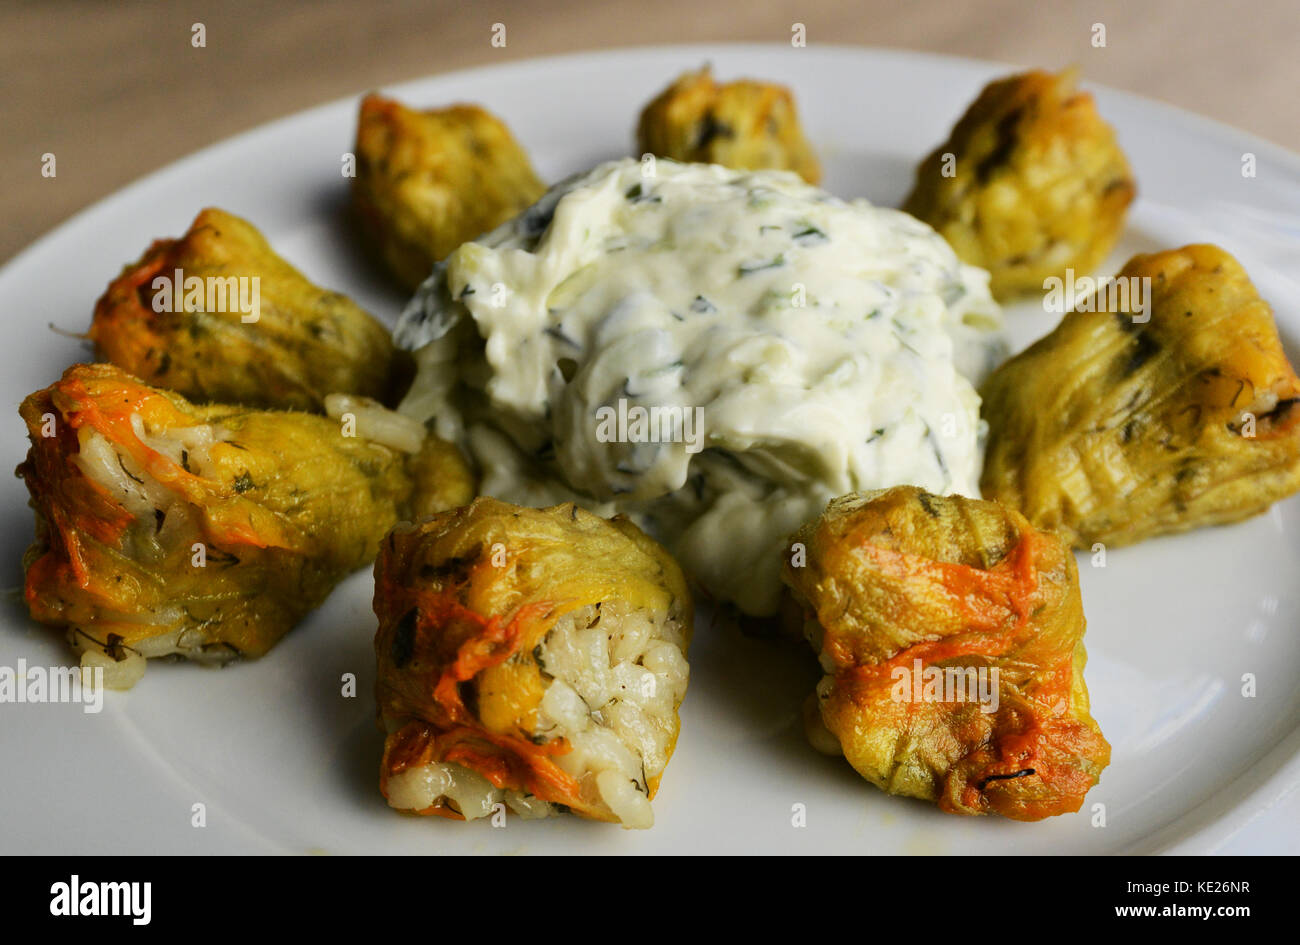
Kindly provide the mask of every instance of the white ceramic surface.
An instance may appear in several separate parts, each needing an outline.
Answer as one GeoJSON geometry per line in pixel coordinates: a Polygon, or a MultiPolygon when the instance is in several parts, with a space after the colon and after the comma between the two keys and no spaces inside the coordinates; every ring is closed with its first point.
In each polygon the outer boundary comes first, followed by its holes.
{"type": "MultiPolygon", "coordinates": [[[[951,817],[920,803],[886,796],[804,744],[798,708],[817,674],[805,649],[742,637],[734,628],[706,623],[698,627],[680,742],[655,803],[656,827],[638,833],[570,818],[494,827],[402,817],[387,809],[375,786],[381,739],[374,725],[371,579],[359,572],[265,659],[217,671],[155,663],[134,692],[109,695],[104,712],[85,715],[77,705],[0,705],[0,852],[662,853],[763,851],[785,853],[1282,852],[1300,849],[1300,586],[1300,499],[1248,522],[1113,550],[1103,570],[1080,558],[1093,709],[1115,752],[1081,813],[1035,824],[951,817]],[[349,671],[359,678],[358,697],[342,698],[340,677],[349,671]],[[1258,696],[1241,696],[1244,673],[1256,674],[1258,696]],[[806,805],[807,827],[791,826],[794,804],[806,805]],[[191,826],[195,803],[206,805],[206,827],[191,826]],[[1106,827],[1093,826],[1095,803],[1106,805],[1106,827]]],[[[418,81],[387,90],[413,104],[479,101],[506,119],[550,180],[629,151],[638,109],[676,73],[710,60],[721,77],[749,75],[790,83],[833,192],[894,205],[903,197],[916,161],[939,141],[982,84],[1008,67],[925,55],[862,49],[724,45],[633,49],[518,63],[418,81]]],[[[155,237],[182,233],[201,206],[216,205],[246,216],[316,283],[344,291],[390,322],[404,301],[371,269],[348,230],[340,158],[352,145],[357,97],[285,119],[193,155],[92,207],[31,247],[0,273],[0,467],[13,468],[26,451],[25,431],[14,409],[24,395],[53,381],[67,364],[90,356],[83,345],[49,329],[83,330],[108,280],[155,237]]],[[[1300,337],[1300,158],[1230,128],[1131,96],[1096,88],[1101,113],[1116,126],[1140,181],[1127,235],[1104,269],[1111,272],[1133,252],[1209,239],[1238,255],[1273,305],[1287,341],[1300,337]],[[1244,152],[1257,155],[1258,177],[1241,177],[1244,152]]],[[[0,608],[0,666],[60,664],[67,656],[59,634],[33,625],[13,595],[0,608]]],[[[0,584],[16,588],[32,524],[21,482],[0,480],[0,584]]],[[[1033,306],[1007,312],[1017,347],[1048,331],[1056,318],[1033,306]]]]}

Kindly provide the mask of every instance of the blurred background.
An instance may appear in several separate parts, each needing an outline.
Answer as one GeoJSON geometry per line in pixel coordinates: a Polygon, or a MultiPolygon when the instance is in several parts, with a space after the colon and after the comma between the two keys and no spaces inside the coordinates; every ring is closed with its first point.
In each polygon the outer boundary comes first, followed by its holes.
{"type": "Polygon", "coordinates": [[[178,2],[9,0],[0,5],[0,127],[0,170],[7,185],[0,194],[0,260],[6,259],[77,210],[189,152],[271,119],[369,88],[465,67],[592,48],[706,41],[790,41],[792,23],[804,23],[809,45],[834,43],[908,48],[1052,69],[1078,61],[1086,80],[1160,99],[1300,150],[1297,93],[1300,83],[1300,0],[1104,0],[1044,3],[1039,0],[660,0],[360,0],[178,2]],[[57,156],[58,177],[42,179],[39,161],[46,151],[57,156]],[[506,24],[506,47],[491,45],[493,23],[506,24]],[[1093,24],[1105,25],[1106,48],[1093,48],[1093,24]],[[206,47],[190,43],[195,23],[203,23],[206,47]]]}

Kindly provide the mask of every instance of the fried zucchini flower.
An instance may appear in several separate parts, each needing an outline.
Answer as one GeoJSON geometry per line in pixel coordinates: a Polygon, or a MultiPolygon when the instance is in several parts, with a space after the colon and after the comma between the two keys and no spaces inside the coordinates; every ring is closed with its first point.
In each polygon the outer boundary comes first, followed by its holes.
{"type": "Polygon", "coordinates": [[[374,559],[382,536],[417,505],[462,504],[473,496],[472,480],[453,446],[424,436],[418,424],[387,413],[400,438],[364,414],[343,416],[341,421],[297,412],[264,412],[226,406],[194,406],[172,392],[157,390],[111,365],[74,365],[52,386],[27,397],[20,408],[32,445],[17,473],[25,479],[36,514],[36,540],[25,556],[25,601],[35,620],[65,628],[84,665],[105,666],[108,686],[128,689],[141,675],[146,658],[176,655],[211,664],[263,654],[326,596],[339,580],[374,559]]]}
{"type": "Polygon", "coordinates": [[[200,212],[183,238],[156,240],[137,262],[126,267],[97,302],[89,335],[100,360],[111,362],[146,383],[174,391],[195,402],[236,404],[269,409],[297,409],[321,412],[325,396],[336,391],[390,402],[402,394],[413,370],[408,356],[394,347],[387,327],[341,294],[317,287],[277,254],[251,223],[219,209],[209,208],[200,212]]]}
{"type": "Polygon", "coordinates": [[[570,504],[537,511],[481,497],[469,506],[441,514],[418,526],[399,526],[384,541],[375,567],[379,716],[387,735],[379,784],[391,807],[410,812],[470,820],[509,808],[527,819],[562,812],[643,829],[654,822],[650,803],[676,742],[688,668],[685,657],[692,628],[691,600],[681,571],[669,554],[622,516],[607,520],[570,504]]]}
{"type": "Polygon", "coordinates": [[[990,501],[938,496],[909,485],[833,499],[820,519],[804,526],[796,535],[783,575],[825,674],[805,714],[810,740],[820,749],[844,756],[863,777],[888,793],[930,800],[949,813],[999,815],[1026,822],[1077,810],[1109,761],[1110,749],[1091,715],[1083,675],[1085,626],[1075,561],[1068,546],[1054,535],[1034,529],[1022,515],[990,501]]]}
{"type": "Polygon", "coordinates": [[[464,105],[418,112],[379,94],[368,94],[361,102],[356,143],[357,172],[352,187],[353,202],[366,240],[400,283],[412,291],[429,276],[434,264],[460,245],[510,219],[536,201],[545,190],[526,153],[501,120],[478,106],[464,105]]]}
{"type": "Polygon", "coordinates": [[[964,261],[990,270],[993,295],[1003,301],[1025,294],[1042,293],[1047,277],[1062,277],[1068,267],[1083,275],[1095,269],[1113,248],[1136,190],[1133,174],[1110,126],[1099,117],[1091,94],[1076,90],[1077,74],[1073,68],[1058,75],[1036,70],[989,83],[954,127],[949,138],[922,162],[903,209],[937,229],[964,261]]]}
{"type": "Polygon", "coordinates": [[[718,164],[741,170],[778,169],[793,171],[814,185],[821,179],[821,167],[801,128],[792,92],[779,85],[743,79],[719,85],[707,67],[683,74],[646,106],[640,117],[637,133],[638,154],[647,153],[680,161],[718,164]]]}
{"type": "Polygon", "coordinates": [[[1051,333],[999,368],[984,384],[982,412],[990,431],[981,491],[1020,510],[1040,527],[1054,530],[1078,547],[1130,544],[1152,536],[1247,519],[1300,488],[1300,382],[1285,355],[1269,305],[1260,296],[1239,262],[1212,244],[1190,246],[1131,258],[1117,278],[1080,303],[1051,333]]]}

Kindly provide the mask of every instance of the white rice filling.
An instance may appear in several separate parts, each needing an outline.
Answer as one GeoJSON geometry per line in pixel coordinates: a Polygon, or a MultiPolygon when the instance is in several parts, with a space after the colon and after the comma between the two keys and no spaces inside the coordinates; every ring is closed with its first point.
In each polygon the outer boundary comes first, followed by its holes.
{"type": "MultiPolygon", "coordinates": [[[[156,510],[170,511],[173,506],[184,504],[172,491],[149,475],[131,456],[120,450],[100,432],[90,427],[82,427],[78,432],[79,450],[71,459],[83,474],[103,488],[130,513],[140,521],[153,525],[156,510]]],[[[150,431],[139,414],[132,414],[131,423],[136,436],[149,448],[182,466],[196,476],[204,476],[210,466],[210,447],[221,438],[223,431],[213,425],[205,424],[188,427],[175,427],[159,432],[150,431]]]]}
{"type": "MultiPolygon", "coordinates": [[[[538,650],[541,666],[552,679],[541,700],[533,735],[566,738],[572,750],[552,757],[558,767],[578,781],[583,799],[607,810],[625,827],[646,828],[653,825],[648,783],[664,771],[679,725],[676,713],[685,693],[689,671],[683,652],[686,642],[682,623],[676,614],[635,609],[621,601],[609,601],[568,613],[553,626],[538,650]]],[[[496,788],[480,775],[456,763],[435,763],[408,769],[388,780],[388,802],[394,809],[424,810],[444,799],[469,820],[490,815],[500,802],[527,819],[558,813],[557,807],[534,796],[496,788]]]]}
{"type": "MultiPolygon", "coordinates": [[[[130,689],[142,677],[147,659],[176,656],[203,663],[223,665],[239,655],[228,646],[208,646],[202,629],[185,625],[188,619],[180,608],[168,607],[146,614],[99,610],[92,626],[71,628],[68,638],[83,667],[103,667],[107,688],[130,689]],[[130,624],[158,627],[156,634],[127,646],[110,647],[108,626],[130,624]]],[[[122,555],[144,563],[161,561],[180,537],[193,534],[192,510],[187,503],[153,477],[129,455],[117,448],[107,437],[89,426],[78,430],[79,450],[71,460],[87,478],[104,488],[141,526],[128,529],[123,538],[122,555]],[[159,527],[156,513],[164,513],[159,527]]],[[[210,448],[226,434],[219,426],[207,424],[150,431],[140,414],[130,416],[134,433],[144,444],[200,477],[211,470],[210,448]]]]}
{"type": "Polygon", "coordinates": [[[352,428],[349,433],[404,453],[413,454],[419,452],[426,437],[425,425],[411,418],[387,409],[380,403],[369,398],[338,393],[326,395],[324,405],[327,415],[336,420],[344,421],[351,420],[352,428]]]}

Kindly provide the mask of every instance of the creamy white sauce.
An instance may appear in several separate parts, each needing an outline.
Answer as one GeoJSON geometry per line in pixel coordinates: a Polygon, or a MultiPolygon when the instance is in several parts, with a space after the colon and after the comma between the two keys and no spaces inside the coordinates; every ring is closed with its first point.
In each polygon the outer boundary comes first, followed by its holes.
{"type": "Polygon", "coordinates": [[[456,250],[421,288],[398,324],[398,343],[419,353],[420,375],[401,410],[465,445],[481,468],[484,494],[530,506],[573,500],[603,514],[626,511],[664,541],[710,593],[756,615],[774,613],[779,595],[778,573],[785,537],[838,494],[905,483],[976,496],[982,448],[978,396],[959,366],[978,380],[999,356],[1001,317],[982,270],[962,264],[934,230],[899,211],[842,201],[784,172],[746,172],[660,160],[647,166],[630,159],[606,164],[557,186],[521,217],[456,250]],[[635,425],[635,408],[655,412],[663,426],[635,425]]]}

